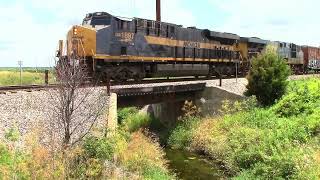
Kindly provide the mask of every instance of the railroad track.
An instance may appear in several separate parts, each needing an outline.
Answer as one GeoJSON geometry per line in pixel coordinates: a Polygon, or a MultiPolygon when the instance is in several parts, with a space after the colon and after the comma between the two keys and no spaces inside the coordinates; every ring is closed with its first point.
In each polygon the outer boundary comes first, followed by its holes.
{"type": "MultiPolygon", "coordinates": [[[[119,82],[111,81],[110,83],[111,89],[114,88],[122,88],[118,86],[124,86],[133,85],[137,86],[147,84],[153,84],[168,83],[173,82],[171,83],[178,82],[186,82],[199,81],[214,80],[219,79],[218,77],[204,78],[184,77],[180,78],[160,79],[146,79],[139,82],[133,81],[119,82]]],[[[2,94],[8,92],[12,92],[14,93],[18,91],[27,91],[25,92],[37,91],[42,90],[59,87],[58,86],[57,84],[50,84],[48,85],[32,85],[12,86],[0,86],[0,93],[2,94]]],[[[291,76],[290,79],[297,79],[305,77],[316,76],[318,75],[299,75],[291,76]]],[[[84,87],[97,86],[107,86],[107,84],[105,83],[101,83],[94,85],[91,83],[88,83],[84,84],[84,87]]],[[[223,83],[223,79],[230,79],[235,78],[234,76],[230,77],[224,76],[226,77],[222,77],[222,85],[223,83]]],[[[239,76],[240,79],[243,76],[239,76]]]]}
{"type": "MultiPolygon", "coordinates": [[[[181,78],[161,79],[149,79],[143,80],[139,82],[134,81],[118,82],[111,81],[110,84],[111,88],[113,86],[117,86],[117,88],[119,88],[118,86],[122,86],[127,85],[125,86],[131,85],[140,86],[138,85],[151,84],[170,83],[170,82],[174,83],[175,82],[186,82],[199,81],[210,80],[219,79],[215,77],[209,78],[194,78],[188,77],[186,78],[181,78]]],[[[18,91],[25,91],[27,92],[36,91],[48,89],[57,88],[59,84],[50,84],[48,85],[24,85],[18,86],[20,85],[12,86],[0,86],[0,93],[4,93],[9,92],[14,93],[18,91]]],[[[97,86],[107,86],[107,83],[100,83],[95,85],[91,83],[87,83],[83,85],[84,87],[97,86]]],[[[223,79],[227,79],[225,76],[223,79]]],[[[235,78],[233,77],[232,77],[230,78],[235,78]]]]}
{"type": "Polygon", "coordinates": [[[42,90],[50,88],[53,88],[57,86],[53,84],[51,85],[24,85],[8,86],[0,86],[0,93],[9,92],[25,91],[29,92],[37,90],[42,90]]]}

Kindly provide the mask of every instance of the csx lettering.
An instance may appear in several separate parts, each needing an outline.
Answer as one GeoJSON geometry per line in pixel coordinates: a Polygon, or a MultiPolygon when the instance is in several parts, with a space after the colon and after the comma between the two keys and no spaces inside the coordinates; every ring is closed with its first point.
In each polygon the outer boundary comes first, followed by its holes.
{"type": "Polygon", "coordinates": [[[129,42],[133,41],[134,37],[134,33],[126,32],[118,32],[120,33],[115,33],[115,36],[119,38],[119,40],[125,42],[129,42]]]}
{"type": "Polygon", "coordinates": [[[184,43],[184,47],[200,48],[200,43],[196,42],[185,41],[184,43]]]}

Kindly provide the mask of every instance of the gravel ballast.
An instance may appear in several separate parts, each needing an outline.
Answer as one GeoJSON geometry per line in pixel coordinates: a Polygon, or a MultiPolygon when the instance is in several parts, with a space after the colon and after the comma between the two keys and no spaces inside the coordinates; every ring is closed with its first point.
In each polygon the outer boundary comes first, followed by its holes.
{"type": "MultiPolygon", "coordinates": [[[[56,91],[47,91],[43,90],[41,91],[33,91],[31,92],[19,91],[15,93],[0,94],[0,139],[3,138],[6,131],[13,127],[17,128],[22,136],[37,130],[42,131],[47,134],[49,130],[54,128],[58,129],[63,127],[59,127],[58,123],[52,123],[58,121],[58,118],[54,112],[55,106],[59,103],[55,96],[56,91]]],[[[73,137],[78,137],[88,129],[90,125],[89,122],[93,122],[93,116],[91,116],[93,109],[100,113],[94,124],[103,124],[105,114],[107,105],[107,99],[106,92],[100,88],[95,88],[82,105],[75,111],[73,119],[75,123],[71,124],[71,126],[75,127],[77,122],[82,121],[84,117],[88,117],[88,120],[83,129],[77,127],[73,137]]],[[[56,135],[55,138],[62,138],[56,135]]]]}

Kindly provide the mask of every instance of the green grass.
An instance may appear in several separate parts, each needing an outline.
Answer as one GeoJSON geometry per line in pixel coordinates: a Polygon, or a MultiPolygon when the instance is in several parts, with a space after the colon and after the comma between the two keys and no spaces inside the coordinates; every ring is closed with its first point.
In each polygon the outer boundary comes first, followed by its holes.
{"type": "MultiPolygon", "coordinates": [[[[24,67],[22,68],[24,72],[35,72],[40,73],[45,71],[46,70],[52,71],[54,69],[51,67],[24,67]]],[[[0,67],[0,71],[6,71],[15,72],[19,72],[20,70],[20,68],[16,67],[0,67]]]]}
{"type": "Polygon", "coordinates": [[[173,132],[170,138],[169,145],[176,147],[187,149],[191,149],[197,152],[205,153],[208,157],[213,158],[219,161],[230,175],[233,179],[320,179],[320,110],[319,106],[320,102],[320,79],[305,80],[290,82],[289,86],[283,98],[274,105],[267,108],[262,108],[258,107],[240,111],[217,118],[210,118],[201,120],[196,123],[191,123],[192,127],[188,126],[178,126],[173,132]]]}
{"type": "Polygon", "coordinates": [[[148,128],[152,120],[152,116],[151,118],[147,113],[139,112],[140,111],[136,108],[132,107],[130,108],[124,108],[119,110],[118,113],[118,122],[121,126],[123,128],[127,131],[130,132],[134,132],[140,129],[141,128],[148,128]]]}
{"type": "MultiPolygon", "coordinates": [[[[37,71],[35,70],[29,70],[31,69],[24,71],[22,72],[22,76],[21,83],[24,85],[40,84],[44,84],[45,82],[45,76],[44,71],[35,72],[37,71]]],[[[4,70],[0,69],[0,86],[13,85],[20,85],[20,72],[15,69],[10,69],[4,70]]],[[[49,83],[53,83],[54,81],[54,76],[50,71],[49,76],[49,83]]]]}

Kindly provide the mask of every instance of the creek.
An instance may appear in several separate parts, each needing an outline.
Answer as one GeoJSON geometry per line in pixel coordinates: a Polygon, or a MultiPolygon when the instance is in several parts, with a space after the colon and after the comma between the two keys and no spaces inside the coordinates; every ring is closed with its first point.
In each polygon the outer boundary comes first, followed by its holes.
{"type": "Polygon", "coordinates": [[[179,179],[188,180],[209,180],[222,179],[226,179],[226,178],[223,173],[220,169],[217,162],[207,160],[205,157],[197,154],[181,150],[173,150],[169,148],[165,149],[167,159],[169,160],[169,169],[173,171],[177,176],[179,179]]]}

